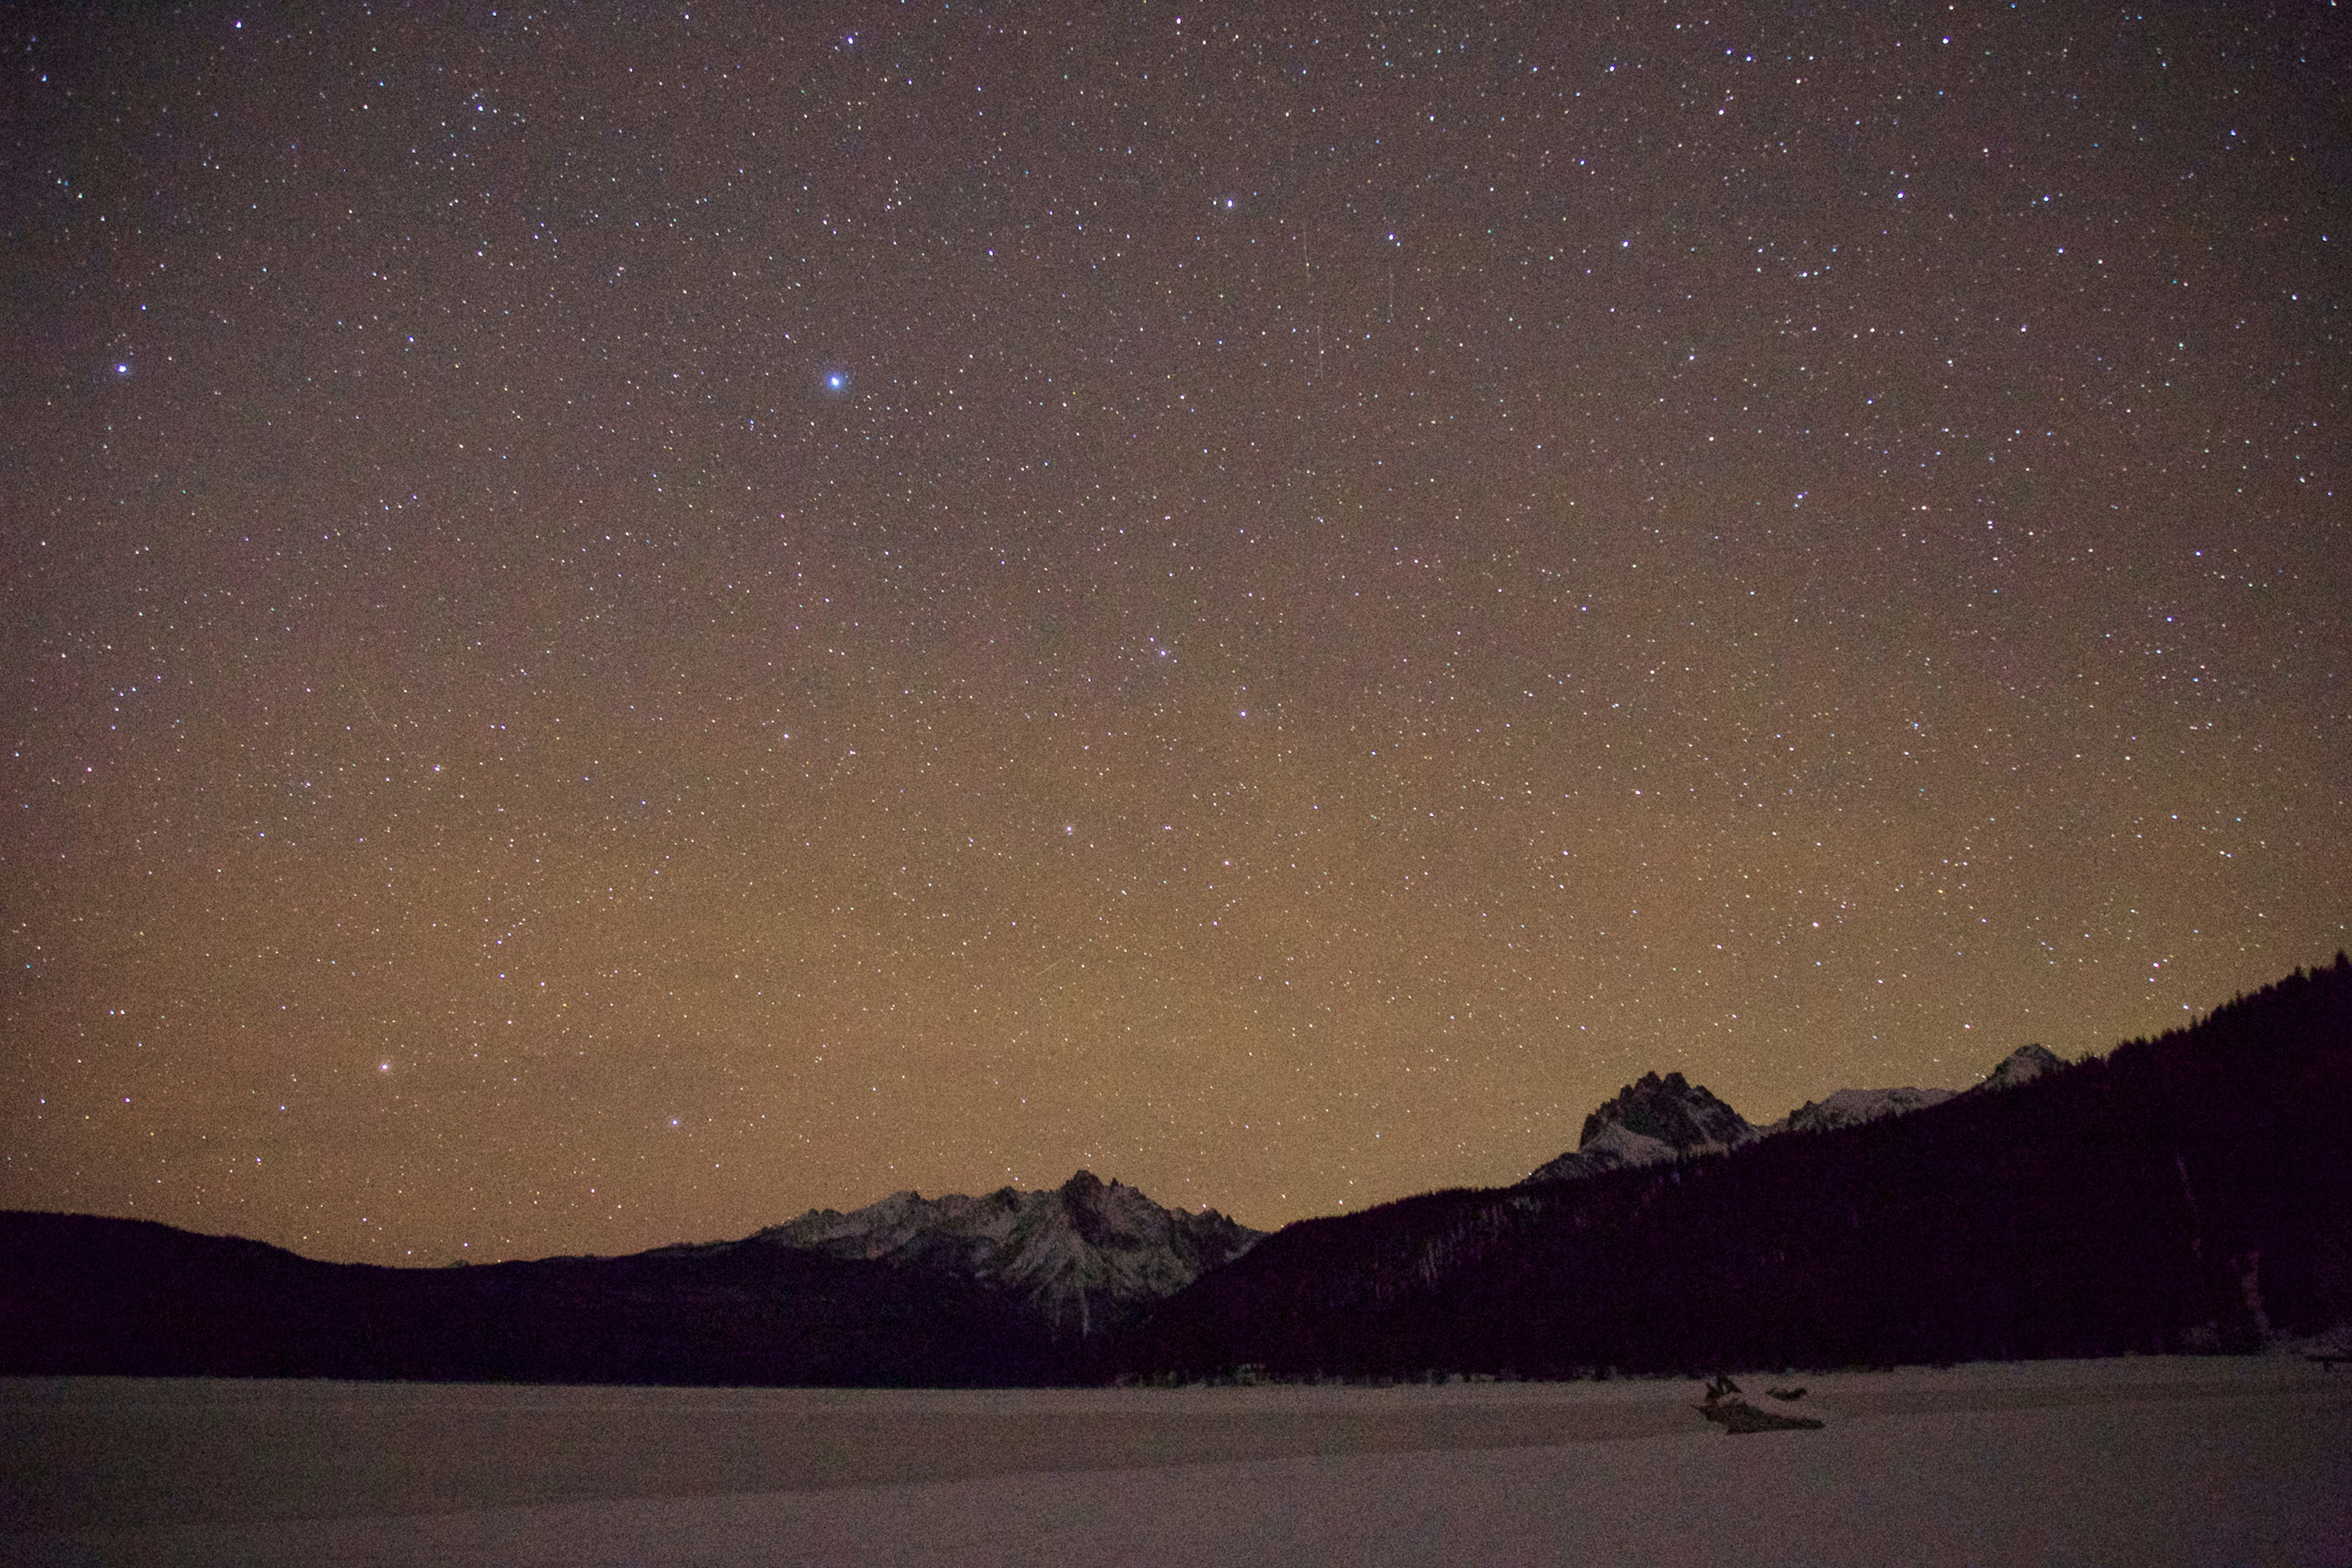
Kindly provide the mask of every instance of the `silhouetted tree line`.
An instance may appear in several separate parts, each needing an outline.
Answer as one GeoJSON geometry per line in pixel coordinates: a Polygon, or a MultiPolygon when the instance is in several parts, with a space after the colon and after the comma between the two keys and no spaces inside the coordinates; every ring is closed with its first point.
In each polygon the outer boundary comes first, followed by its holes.
{"type": "Polygon", "coordinates": [[[396,1268],[320,1262],[253,1241],[194,1235],[149,1221],[0,1212],[0,1374],[82,1373],[571,1383],[881,1386],[1009,1385],[1056,1381],[1065,1364],[1043,1322],[1010,1296],[950,1277],[783,1247],[745,1247],[700,1255],[657,1252],[614,1258],[564,1258],[450,1268],[396,1268]]]}
{"type": "Polygon", "coordinates": [[[2352,960],[2237,998],[2193,1026],[2020,1085],[1849,1129],[1782,1134],[1728,1155],[1616,1172],[1581,1182],[1427,1194],[1355,1215],[1296,1224],[1160,1307],[1118,1354],[1125,1375],[1196,1377],[1252,1364],[1275,1376],[1417,1376],[1437,1371],[1549,1376],[1788,1365],[1859,1365],[2252,1348],[2270,1333],[2308,1333],[2352,1319],[2352,960]]]}

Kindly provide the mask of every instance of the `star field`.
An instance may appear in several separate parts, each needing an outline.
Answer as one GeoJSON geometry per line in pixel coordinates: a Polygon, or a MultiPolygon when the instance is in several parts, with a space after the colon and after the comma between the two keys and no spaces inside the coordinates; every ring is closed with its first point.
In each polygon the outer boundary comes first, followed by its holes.
{"type": "Polygon", "coordinates": [[[1844,1085],[1962,1084],[2028,1040],[2073,1055],[2169,1026],[2347,942],[2347,201],[2346,36],[2330,13],[1991,7],[1257,8],[866,5],[568,12],[22,11],[10,20],[5,502],[5,989],[0,998],[0,1205],[131,1215],[375,1262],[607,1251],[746,1233],[814,1205],[1062,1181],[1077,1165],[1263,1226],[1443,1185],[1507,1183],[1574,1144],[1584,1112],[1643,1069],[1680,1069],[1760,1121],[1844,1085]]]}

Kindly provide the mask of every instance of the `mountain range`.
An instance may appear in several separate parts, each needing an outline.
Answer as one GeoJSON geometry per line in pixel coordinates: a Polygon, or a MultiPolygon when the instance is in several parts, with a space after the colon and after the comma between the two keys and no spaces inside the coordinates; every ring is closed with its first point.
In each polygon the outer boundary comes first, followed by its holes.
{"type": "Polygon", "coordinates": [[[1056,1189],[928,1199],[905,1191],[848,1214],[819,1209],[737,1241],[676,1245],[623,1258],[567,1258],[431,1269],[324,1263],[242,1238],[199,1236],[147,1221],[0,1211],[0,1373],[267,1376],[620,1383],[993,1385],[1071,1382],[1102,1359],[1101,1339],[1263,1237],[1216,1212],[1162,1208],[1135,1188],[1080,1171],[1056,1189]]]}
{"type": "Polygon", "coordinates": [[[2029,1044],[2002,1059],[1975,1087],[1960,1091],[1940,1089],[1839,1089],[1821,1102],[1808,1101],[1777,1121],[1757,1127],[1702,1086],[1690,1085],[1680,1073],[1647,1074],[1587,1116],[1577,1147],[1532,1172],[1524,1183],[1580,1179],[1628,1166],[1645,1166],[1696,1154],[1727,1152],[1783,1131],[1816,1131],[1859,1124],[1940,1104],[1960,1094],[2003,1090],[2028,1082],[2064,1062],[2039,1044],[2029,1044]]]}
{"type": "Polygon", "coordinates": [[[2071,1065],[2036,1046],[2011,1054],[1971,1089],[1843,1089],[1759,1128],[1681,1074],[1643,1075],[1587,1117],[1577,1147],[1508,1188],[1434,1193],[1263,1235],[1214,1212],[1171,1209],[1082,1170],[1056,1189],[927,1198],[904,1191],[847,1214],[822,1208],[735,1241],[675,1246],[620,1258],[561,1258],[434,1269],[327,1264],[253,1242],[100,1216],[0,1212],[0,1373],[834,1384],[995,1384],[1223,1376],[1246,1366],[1281,1376],[1538,1375],[2228,1349],[2352,1321],[2352,961],[2337,962],[2227,1004],[2193,1026],[2071,1065]]]}
{"type": "Polygon", "coordinates": [[[1265,1235],[1215,1212],[1164,1208],[1133,1187],[1080,1170],[1059,1188],[1028,1192],[1008,1186],[980,1197],[950,1194],[929,1200],[906,1190],[849,1213],[819,1208],[738,1242],[664,1250],[709,1255],[749,1249],[786,1247],[954,1277],[1006,1290],[1024,1302],[1055,1337],[1086,1337],[1134,1317],[1140,1307],[1179,1292],[1201,1275],[1242,1255],[1265,1235]]]}
{"type": "Polygon", "coordinates": [[[1120,1372],[1142,1379],[1214,1377],[1245,1366],[1274,1377],[1420,1377],[1433,1372],[1549,1376],[1733,1367],[1842,1366],[2238,1349],[2352,1325],[2352,958],[2232,1001],[2191,1026],[2067,1066],[2043,1051],[2015,1055],[1975,1090],[1904,1111],[1894,1090],[1744,1140],[1716,1098],[1670,1077],[1633,1085],[1587,1125],[1586,1148],[1622,1148],[1636,1136],[1676,1150],[1673,1156],[1499,1189],[1432,1193],[1349,1215],[1294,1223],[1164,1303],[1121,1346],[1120,1372]],[[1834,1117],[1855,1110],[1883,1112],[1843,1126],[1834,1117]]]}

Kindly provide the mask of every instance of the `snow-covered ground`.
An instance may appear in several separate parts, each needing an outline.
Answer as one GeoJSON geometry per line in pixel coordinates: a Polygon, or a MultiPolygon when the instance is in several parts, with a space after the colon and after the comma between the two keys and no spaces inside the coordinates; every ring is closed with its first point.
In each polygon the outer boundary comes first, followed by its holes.
{"type": "Polygon", "coordinates": [[[1752,1402],[1821,1416],[1824,1429],[1730,1436],[1700,1420],[1694,1382],[1129,1391],[930,1392],[574,1388],[76,1379],[0,1381],[0,1562],[14,1563],[1363,1563],[2109,1562],[2337,1563],[2352,1561],[2352,1373],[2286,1357],[2021,1363],[1739,1380],[1752,1402]],[[1790,1382],[1810,1389],[1795,1405],[1763,1396],[1790,1382]]]}

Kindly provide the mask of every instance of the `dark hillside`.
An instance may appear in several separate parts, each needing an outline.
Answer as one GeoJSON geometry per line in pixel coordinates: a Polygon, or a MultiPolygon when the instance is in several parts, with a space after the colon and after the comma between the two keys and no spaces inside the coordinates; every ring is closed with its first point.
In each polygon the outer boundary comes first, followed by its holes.
{"type": "Polygon", "coordinates": [[[0,1374],[77,1373],[549,1382],[854,1385],[1007,1384],[1055,1380],[1054,1350],[1034,1317],[1002,1295],[944,1277],[781,1247],[708,1257],[646,1255],[415,1270],[319,1262],[255,1242],[196,1235],[145,1221],[0,1211],[0,1374]]]}
{"type": "Polygon", "coordinates": [[[2311,1332],[2352,1317],[2352,961],[2233,1001],[2198,1024],[1999,1093],[1973,1093],[1913,1114],[1832,1131],[1787,1133],[1725,1155],[1608,1173],[1584,1182],[1423,1195],[1360,1214],[1294,1225],[1159,1308],[1124,1348],[1129,1375],[1199,1375],[1255,1363],[1276,1375],[1420,1375],[1430,1371],[1560,1375],[1588,1371],[1908,1363],[2252,1347],[2269,1332],[2311,1332]]]}

